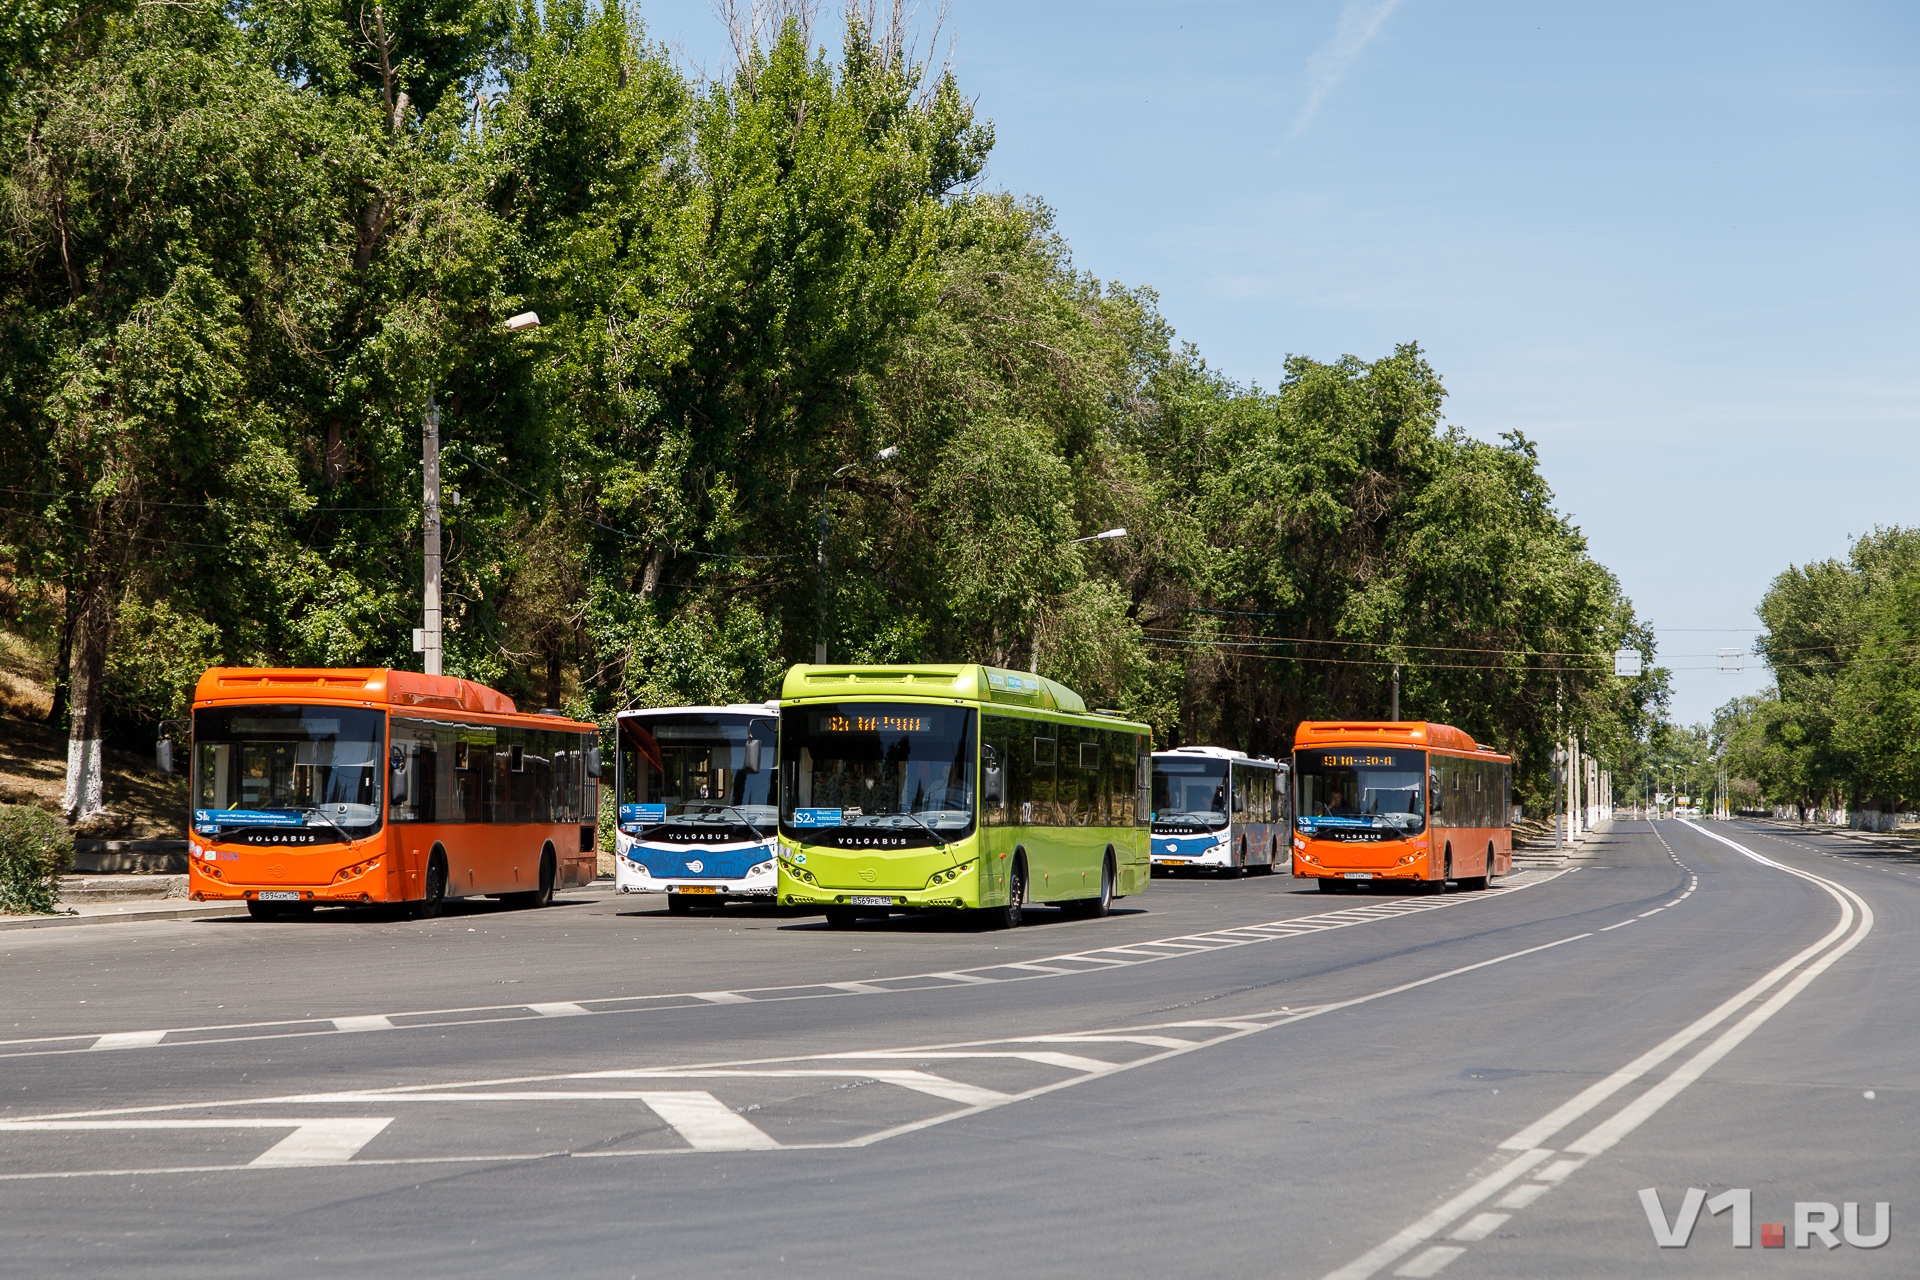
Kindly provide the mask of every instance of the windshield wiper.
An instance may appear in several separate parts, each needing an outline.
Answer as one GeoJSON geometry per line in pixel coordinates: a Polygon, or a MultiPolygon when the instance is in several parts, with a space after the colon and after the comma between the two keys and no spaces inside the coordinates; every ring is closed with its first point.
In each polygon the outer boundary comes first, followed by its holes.
{"type": "Polygon", "coordinates": [[[722,805],[721,810],[737,815],[741,825],[745,826],[753,836],[756,841],[764,841],[766,837],[738,806],[730,805],[722,805]]]}
{"type": "Polygon", "coordinates": [[[909,811],[895,816],[905,817],[915,822],[932,837],[938,846],[943,850],[947,847],[948,842],[941,836],[937,830],[913,812],[909,811]]]}
{"type": "Polygon", "coordinates": [[[335,830],[345,842],[351,844],[351,837],[336,823],[325,814],[323,809],[317,806],[308,806],[300,811],[304,814],[315,814],[324,822],[335,830]]]}

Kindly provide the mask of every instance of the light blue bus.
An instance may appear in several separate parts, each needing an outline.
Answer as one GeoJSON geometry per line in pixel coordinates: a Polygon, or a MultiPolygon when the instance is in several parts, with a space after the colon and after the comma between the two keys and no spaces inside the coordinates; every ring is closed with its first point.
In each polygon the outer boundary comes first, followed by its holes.
{"type": "Polygon", "coordinates": [[[775,894],[778,829],[777,702],[717,706],[661,707],[621,712],[616,718],[616,889],[618,893],[665,894],[670,912],[685,913],[697,905],[718,907],[730,900],[771,902],[775,894]]]}
{"type": "Polygon", "coordinates": [[[1153,753],[1151,860],[1155,872],[1195,869],[1230,875],[1272,874],[1277,866],[1290,865],[1288,763],[1219,747],[1191,746],[1153,753]]]}

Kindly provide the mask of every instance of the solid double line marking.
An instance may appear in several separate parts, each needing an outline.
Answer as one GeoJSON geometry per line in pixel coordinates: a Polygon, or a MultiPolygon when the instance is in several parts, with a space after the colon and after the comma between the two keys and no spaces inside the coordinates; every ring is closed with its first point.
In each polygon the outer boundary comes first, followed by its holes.
{"type": "MultiPolygon", "coordinates": [[[[1707,828],[1687,825],[1760,864],[1814,883],[1836,901],[1841,913],[1829,932],[1714,1009],[1500,1143],[1497,1153],[1519,1153],[1454,1197],[1346,1265],[1328,1273],[1325,1280],[1365,1280],[1434,1237],[1451,1224],[1531,1173],[1534,1181],[1515,1188],[1500,1206],[1520,1209],[1567,1178],[1592,1158],[1619,1143],[1743,1042],[1865,938],[1874,925],[1873,911],[1857,893],[1833,881],[1769,859],[1707,828]],[[1758,1000],[1759,1004],[1737,1022],[1625,1106],[1560,1149],[1542,1145],[1758,1000]]],[[[1409,1276],[1432,1276],[1466,1250],[1458,1245],[1435,1245],[1394,1273],[1409,1276]]],[[[1476,1220],[1454,1234],[1454,1239],[1481,1239],[1507,1219],[1490,1224],[1476,1220]]]]}

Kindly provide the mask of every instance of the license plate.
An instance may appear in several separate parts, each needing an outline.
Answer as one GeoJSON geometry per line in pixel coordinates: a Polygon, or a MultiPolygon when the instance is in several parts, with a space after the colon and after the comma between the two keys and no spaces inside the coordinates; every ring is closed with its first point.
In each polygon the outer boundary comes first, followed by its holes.
{"type": "Polygon", "coordinates": [[[300,892],[291,890],[269,890],[258,892],[257,897],[259,901],[277,901],[296,902],[300,900],[300,892]]]}
{"type": "Polygon", "coordinates": [[[684,895],[713,895],[719,891],[713,886],[678,886],[674,892],[684,895]]]}
{"type": "Polygon", "coordinates": [[[893,906],[893,898],[886,896],[853,896],[848,899],[850,905],[859,906],[893,906]]]}
{"type": "Polygon", "coordinates": [[[1349,880],[1370,880],[1374,878],[1374,873],[1366,872],[1348,872],[1343,874],[1343,878],[1349,880]]]}

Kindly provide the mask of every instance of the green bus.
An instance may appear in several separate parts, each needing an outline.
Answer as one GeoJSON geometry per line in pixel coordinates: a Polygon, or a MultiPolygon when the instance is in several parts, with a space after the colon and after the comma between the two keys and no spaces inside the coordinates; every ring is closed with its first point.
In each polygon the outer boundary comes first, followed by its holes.
{"type": "Polygon", "coordinates": [[[796,666],[786,675],[780,700],[778,902],[822,909],[833,927],[850,927],[858,918],[898,911],[974,910],[995,927],[1017,927],[1027,904],[1048,902],[1080,915],[1104,916],[1114,899],[1144,890],[1150,878],[1151,741],[1148,727],[1105,712],[1090,712],[1075,692],[1039,676],[971,663],[903,666],[796,666]]]}

